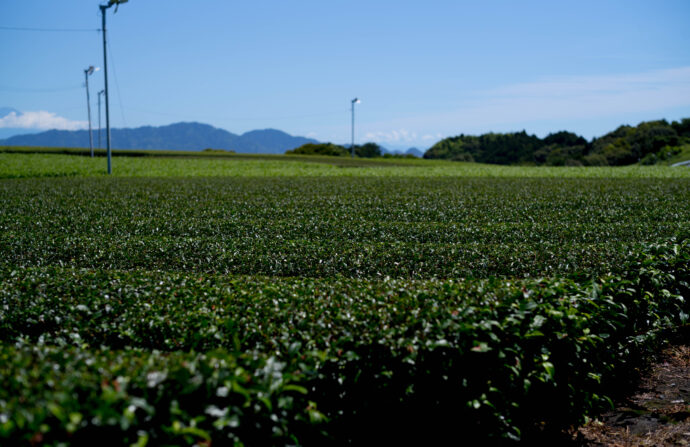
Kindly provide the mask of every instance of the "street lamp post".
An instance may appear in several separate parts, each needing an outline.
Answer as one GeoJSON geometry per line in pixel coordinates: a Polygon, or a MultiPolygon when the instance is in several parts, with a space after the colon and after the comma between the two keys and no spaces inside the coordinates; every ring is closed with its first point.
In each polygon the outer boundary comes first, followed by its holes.
{"type": "Polygon", "coordinates": [[[107,157],[107,170],[108,174],[112,174],[111,159],[111,137],[109,117],[109,102],[108,85],[107,54],[106,31],[106,10],[116,4],[116,12],[119,4],[127,2],[129,0],[109,0],[106,5],[99,5],[102,17],[102,35],[103,45],[104,67],[104,84],[105,98],[106,120],[106,135],[107,157]]]}
{"type": "Polygon", "coordinates": [[[101,122],[101,97],[104,93],[105,91],[104,90],[100,90],[97,95],[98,99],[98,148],[100,149],[102,148],[101,137],[101,127],[102,129],[101,122]]]}
{"type": "Polygon", "coordinates": [[[355,157],[355,132],[354,128],[355,124],[355,104],[357,104],[361,102],[358,98],[354,98],[351,102],[352,104],[351,108],[352,114],[352,123],[351,130],[352,134],[351,147],[351,157],[355,157]]]}
{"type": "Polygon", "coordinates": [[[99,69],[93,66],[89,66],[88,68],[84,70],[85,78],[85,83],[87,99],[88,127],[89,125],[89,138],[90,152],[92,158],[94,155],[91,120],[90,107],[90,100],[88,78],[92,74],[99,69]]]}

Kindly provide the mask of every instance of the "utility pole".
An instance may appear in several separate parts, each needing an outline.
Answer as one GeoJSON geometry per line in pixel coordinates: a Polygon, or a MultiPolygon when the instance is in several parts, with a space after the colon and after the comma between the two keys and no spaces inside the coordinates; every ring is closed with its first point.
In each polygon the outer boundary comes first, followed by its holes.
{"type": "Polygon", "coordinates": [[[126,3],[128,0],[111,0],[105,5],[99,5],[102,17],[102,27],[104,66],[104,82],[106,118],[106,134],[107,156],[107,170],[108,174],[112,174],[111,157],[111,137],[109,115],[109,105],[108,82],[107,55],[106,28],[106,13],[107,9],[117,4],[115,12],[117,11],[117,6],[122,3],[126,3]]]}
{"type": "Polygon", "coordinates": [[[352,133],[351,146],[351,157],[355,157],[355,128],[354,130],[355,122],[355,104],[357,104],[361,102],[358,98],[354,98],[351,102],[352,120],[352,124],[351,129],[352,133]]]}
{"type": "Polygon", "coordinates": [[[84,70],[85,78],[85,83],[87,98],[88,126],[89,124],[89,136],[90,154],[92,158],[94,155],[93,143],[92,130],[90,108],[90,101],[88,77],[92,74],[99,69],[93,66],[89,66],[88,68],[84,70]]]}
{"type": "Polygon", "coordinates": [[[100,149],[102,148],[101,131],[102,126],[101,125],[101,97],[104,93],[105,91],[104,90],[100,90],[97,95],[98,99],[98,148],[100,149]]]}

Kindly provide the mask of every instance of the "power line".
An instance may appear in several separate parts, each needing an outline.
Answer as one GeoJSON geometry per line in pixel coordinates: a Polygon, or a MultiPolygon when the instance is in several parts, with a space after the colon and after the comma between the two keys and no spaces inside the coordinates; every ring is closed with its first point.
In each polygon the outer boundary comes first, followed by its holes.
{"type": "Polygon", "coordinates": [[[107,43],[108,52],[110,56],[113,74],[114,79],[115,83],[119,106],[124,127],[127,127],[127,123],[125,117],[119,86],[118,79],[116,71],[115,62],[112,50],[109,41],[107,43]]]}
{"type": "Polygon", "coordinates": [[[44,28],[22,27],[12,27],[0,26],[0,30],[11,31],[16,31],[39,32],[100,32],[100,29],[85,29],[53,28],[44,28]]]}
{"type": "Polygon", "coordinates": [[[293,119],[310,118],[330,116],[340,116],[350,111],[348,110],[345,110],[337,112],[318,113],[314,113],[299,115],[289,115],[266,117],[248,117],[242,118],[237,117],[235,118],[231,117],[227,118],[229,119],[244,121],[265,120],[284,120],[293,119]]]}
{"type": "MultiPolygon", "coordinates": [[[[348,110],[344,110],[337,112],[314,113],[299,115],[267,116],[261,117],[244,117],[222,116],[223,119],[234,121],[260,121],[283,120],[291,120],[305,118],[325,117],[332,116],[341,116],[350,111],[348,110]]],[[[136,111],[154,115],[166,116],[178,119],[189,119],[189,117],[184,115],[179,114],[162,112],[153,110],[135,107],[126,107],[127,110],[136,111]]],[[[220,115],[213,115],[213,119],[217,119],[220,115]]]]}
{"type": "Polygon", "coordinates": [[[0,86],[0,91],[10,92],[27,93],[46,93],[55,92],[70,91],[74,90],[81,89],[81,86],[60,87],[50,88],[23,88],[4,86],[0,86]]]}

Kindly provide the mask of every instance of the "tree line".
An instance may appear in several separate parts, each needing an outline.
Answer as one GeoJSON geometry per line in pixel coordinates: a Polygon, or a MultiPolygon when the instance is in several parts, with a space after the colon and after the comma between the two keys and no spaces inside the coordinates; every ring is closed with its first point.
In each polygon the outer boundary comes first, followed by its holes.
{"type": "MultiPolygon", "coordinates": [[[[342,146],[331,143],[308,143],[296,148],[285,152],[286,155],[315,155],[338,156],[350,156],[351,152],[350,148],[346,148],[342,146]]],[[[365,158],[374,158],[383,156],[381,147],[377,144],[372,142],[369,142],[362,145],[355,145],[355,156],[365,158]]]]}
{"type": "Polygon", "coordinates": [[[524,131],[511,133],[489,133],[478,136],[462,135],[443,139],[426,151],[423,158],[498,164],[547,165],[556,166],[614,166],[638,163],[651,164],[666,160],[682,151],[684,146],[690,145],[690,117],[669,123],[665,120],[643,122],[635,126],[624,125],[601,137],[589,141],[573,132],[563,131],[552,133],[543,138],[528,134],[524,131]]]}

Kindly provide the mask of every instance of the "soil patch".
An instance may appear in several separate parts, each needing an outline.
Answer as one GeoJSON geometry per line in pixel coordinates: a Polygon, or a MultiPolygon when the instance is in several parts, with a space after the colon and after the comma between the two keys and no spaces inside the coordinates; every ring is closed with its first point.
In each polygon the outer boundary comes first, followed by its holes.
{"type": "Polygon", "coordinates": [[[617,405],[616,409],[604,414],[596,420],[577,429],[576,436],[585,446],[690,446],[690,345],[666,347],[659,359],[642,379],[635,393],[617,405]]]}

